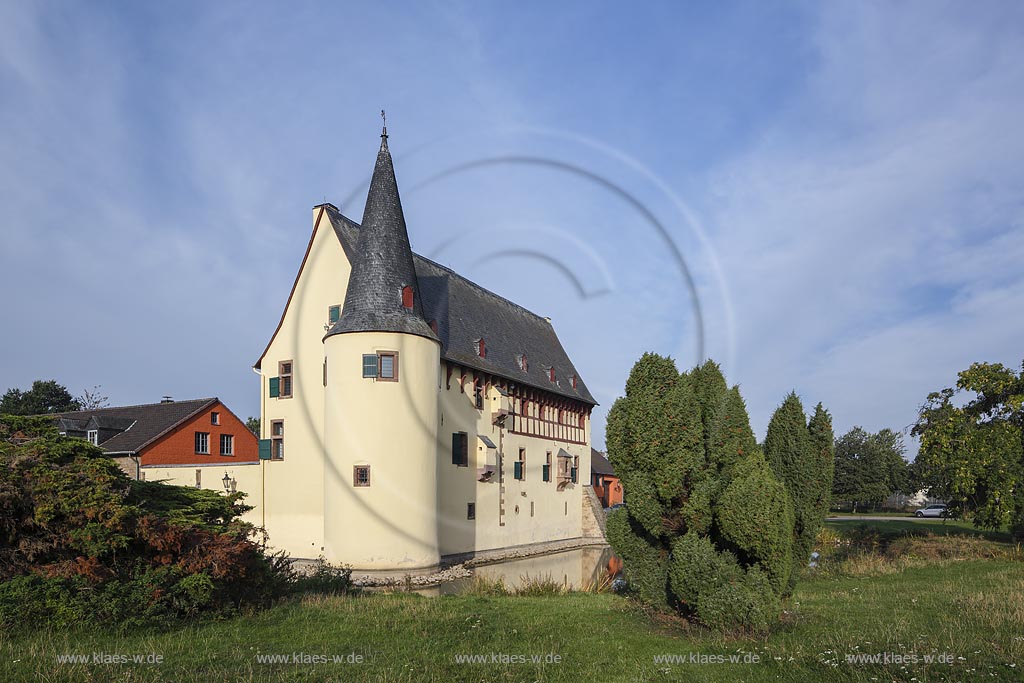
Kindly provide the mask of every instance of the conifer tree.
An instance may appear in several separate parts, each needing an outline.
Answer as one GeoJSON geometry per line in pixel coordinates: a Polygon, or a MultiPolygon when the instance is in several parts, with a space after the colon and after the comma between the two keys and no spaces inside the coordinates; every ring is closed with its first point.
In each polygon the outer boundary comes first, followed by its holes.
{"type": "Polygon", "coordinates": [[[784,482],[794,505],[793,567],[786,593],[792,592],[800,570],[807,564],[823,522],[831,491],[833,442],[830,417],[821,405],[817,406],[813,421],[808,425],[801,401],[792,391],[774,413],[769,424],[764,446],[765,455],[777,477],[784,482]]]}
{"type": "Polygon", "coordinates": [[[788,586],[792,562],[793,512],[787,488],[773,473],[756,443],[739,389],[729,389],[718,366],[710,361],[690,372],[679,374],[672,360],[647,353],[635,364],[626,385],[626,395],[615,402],[608,416],[607,439],[609,458],[627,490],[627,506],[608,516],[607,533],[614,550],[623,558],[627,579],[640,598],[660,609],[675,609],[712,627],[764,630],[779,617],[783,589],[788,586]]]}

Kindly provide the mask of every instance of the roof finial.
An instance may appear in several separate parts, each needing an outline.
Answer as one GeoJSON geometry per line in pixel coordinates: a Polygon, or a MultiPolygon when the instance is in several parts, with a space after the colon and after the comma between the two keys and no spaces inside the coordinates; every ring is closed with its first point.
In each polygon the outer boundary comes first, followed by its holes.
{"type": "Polygon", "coordinates": [[[386,116],[385,111],[383,108],[381,111],[381,115],[383,123],[383,128],[381,136],[382,140],[381,145],[381,150],[387,150],[387,138],[388,138],[386,126],[386,116]]]}

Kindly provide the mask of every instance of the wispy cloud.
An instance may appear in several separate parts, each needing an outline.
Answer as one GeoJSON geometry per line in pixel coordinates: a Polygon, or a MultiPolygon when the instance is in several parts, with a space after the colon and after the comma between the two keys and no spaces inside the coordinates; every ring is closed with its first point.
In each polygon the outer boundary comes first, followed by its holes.
{"type": "Polygon", "coordinates": [[[217,393],[240,413],[256,413],[259,398],[249,367],[272,332],[309,234],[311,205],[354,195],[342,209],[358,220],[376,141],[377,110],[387,108],[414,247],[428,255],[449,242],[440,260],[555,321],[556,330],[601,403],[594,440],[603,441],[603,417],[637,355],[648,349],[676,355],[685,367],[694,359],[696,322],[679,269],[664,241],[630,202],[585,178],[549,168],[508,165],[419,185],[457,163],[507,155],[530,155],[579,165],[628,191],[661,220],[687,261],[704,305],[708,350],[742,386],[758,432],[789,388],[833,408],[838,428],[906,426],[919,402],[973,360],[1020,361],[1024,302],[1024,193],[1017,178],[1024,151],[1024,18],[1018,4],[860,3],[772,6],[741,4],[596,11],[583,3],[539,10],[439,3],[399,11],[389,6],[312,4],[292,9],[247,4],[95,5],[8,3],[0,7],[0,198],[4,208],[0,269],[9,290],[7,318],[17,331],[0,339],[0,389],[53,375],[76,391],[99,383],[119,403],[217,393]],[[601,296],[579,298],[572,277],[543,259],[512,256],[518,240],[556,256],[582,282],[612,282],[601,296]],[[694,226],[705,228],[712,254],[694,226]]]}
{"type": "Polygon", "coordinates": [[[1024,322],[1014,311],[1024,310],[1024,275],[1017,259],[1024,249],[1022,214],[1024,190],[1016,179],[1024,146],[1018,123],[1024,116],[1024,42],[999,17],[937,11],[935,6],[823,5],[815,42],[819,61],[802,96],[787,116],[765,131],[762,143],[717,170],[715,219],[738,310],[740,350],[737,370],[762,429],[773,405],[790,386],[834,408],[838,426],[901,427],[910,423],[925,394],[953,382],[955,372],[976,359],[1020,363],[1024,322]]]}

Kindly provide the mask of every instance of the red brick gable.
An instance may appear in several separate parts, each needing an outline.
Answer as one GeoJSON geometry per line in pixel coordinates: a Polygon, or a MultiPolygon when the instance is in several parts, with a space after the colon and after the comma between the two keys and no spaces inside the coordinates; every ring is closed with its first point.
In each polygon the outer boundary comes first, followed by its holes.
{"type": "Polygon", "coordinates": [[[174,428],[145,448],[140,454],[141,466],[208,465],[226,465],[258,462],[258,438],[222,403],[218,401],[174,428]],[[209,433],[209,454],[197,454],[195,450],[196,432],[209,433]],[[220,455],[221,435],[233,435],[233,456],[220,455]],[[219,425],[213,425],[211,417],[214,412],[219,413],[219,425]]]}

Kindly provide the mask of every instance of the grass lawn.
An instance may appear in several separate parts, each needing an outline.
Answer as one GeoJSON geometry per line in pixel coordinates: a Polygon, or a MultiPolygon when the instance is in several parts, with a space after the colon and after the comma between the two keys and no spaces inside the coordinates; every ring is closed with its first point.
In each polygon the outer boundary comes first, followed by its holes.
{"type": "Polygon", "coordinates": [[[510,681],[835,681],[1024,680],[1024,563],[1002,560],[972,560],[915,568],[871,578],[819,578],[801,583],[783,625],[768,637],[722,637],[680,621],[653,621],[631,602],[614,594],[482,597],[467,595],[432,598],[409,594],[368,594],[352,597],[314,597],[246,617],[158,632],[119,634],[92,631],[53,631],[42,628],[27,635],[0,634],[0,680],[5,681],[510,681]],[[856,665],[846,663],[845,654],[880,652],[922,655],[951,653],[954,664],[856,665]],[[94,653],[163,656],[163,664],[58,664],[57,655],[94,653]],[[256,655],[296,653],[330,656],[360,653],[366,662],[261,664],[256,655]],[[560,663],[457,663],[456,654],[559,655],[560,663]],[[758,655],[759,663],[655,663],[656,655],[758,655]]]}
{"type": "Polygon", "coordinates": [[[905,520],[879,520],[857,519],[827,521],[825,526],[841,533],[845,533],[864,528],[874,529],[883,536],[890,537],[928,533],[936,535],[967,535],[980,537],[993,541],[1011,543],[1011,535],[1007,530],[995,531],[979,529],[969,521],[946,519],[920,519],[909,517],[905,520]]]}

